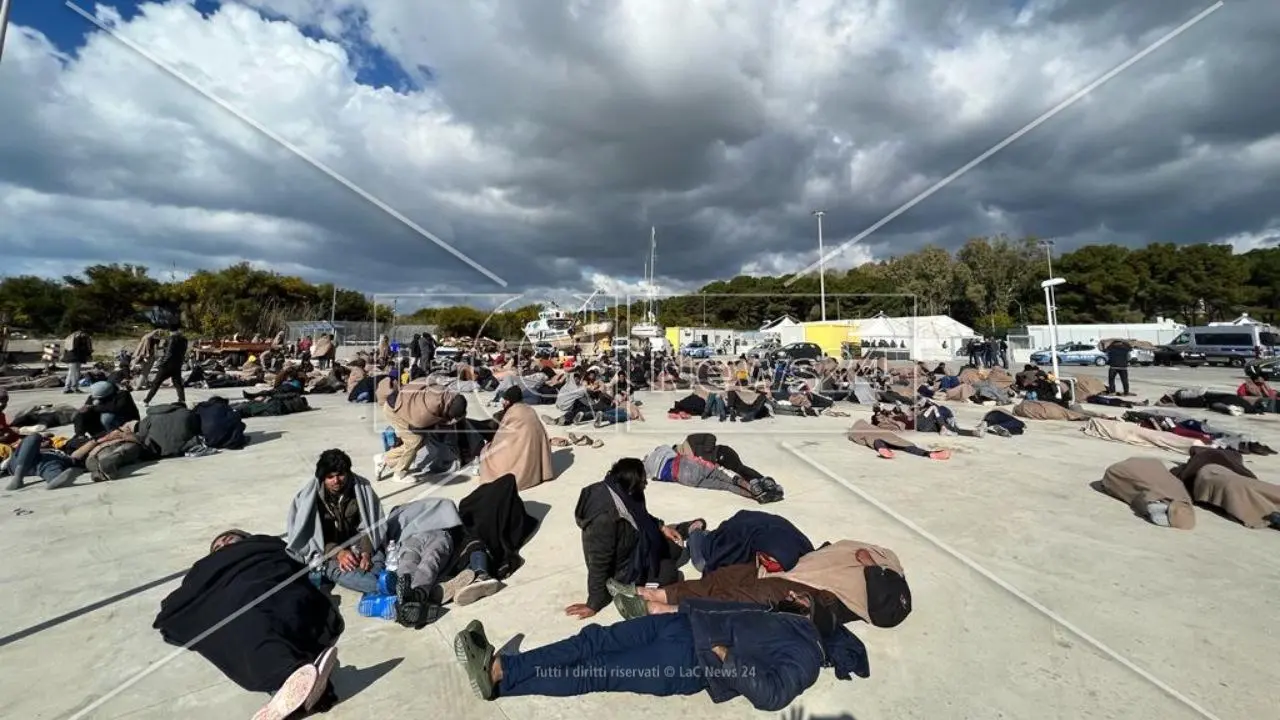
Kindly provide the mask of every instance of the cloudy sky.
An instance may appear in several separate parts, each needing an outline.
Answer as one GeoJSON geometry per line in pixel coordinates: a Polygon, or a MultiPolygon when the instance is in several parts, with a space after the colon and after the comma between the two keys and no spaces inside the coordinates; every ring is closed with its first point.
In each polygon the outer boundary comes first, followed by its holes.
{"type": "MultiPolygon", "coordinates": [[[[58,275],[98,262],[139,262],[163,276],[242,261],[374,293],[634,290],[643,271],[650,225],[657,226],[660,282],[672,292],[738,273],[790,272],[816,260],[814,208],[824,208],[828,244],[850,238],[1201,11],[1207,0],[253,0],[246,4],[188,1],[79,5],[124,38],[123,42],[55,0],[17,0],[0,70],[0,273],[58,275]],[[450,254],[386,209],[450,245],[490,274],[450,254]],[[224,101],[222,107],[153,63],[149,56],[224,101]],[[330,169],[340,180],[319,171],[270,134],[330,169]]],[[[1274,87],[1280,56],[1280,2],[1231,0],[1215,13],[842,254],[838,266],[899,254],[931,242],[953,247],[969,236],[1002,232],[1059,237],[1066,247],[1086,242],[1229,241],[1241,248],[1275,244],[1280,236],[1280,95],[1274,87]]]]}

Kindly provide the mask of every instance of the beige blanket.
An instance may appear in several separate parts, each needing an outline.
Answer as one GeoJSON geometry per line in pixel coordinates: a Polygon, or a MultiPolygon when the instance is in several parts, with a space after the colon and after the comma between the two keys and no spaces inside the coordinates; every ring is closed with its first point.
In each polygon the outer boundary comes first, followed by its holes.
{"type": "Polygon", "coordinates": [[[1034,420],[1053,420],[1084,421],[1089,419],[1088,415],[1061,406],[1052,402],[1036,400],[1024,400],[1012,408],[1014,416],[1034,420]]]}
{"type": "Polygon", "coordinates": [[[915,447],[915,444],[890,431],[879,428],[864,420],[857,420],[847,432],[847,438],[854,443],[873,449],[876,440],[880,440],[893,449],[903,449],[915,447]]]}
{"type": "Polygon", "coordinates": [[[525,490],[554,479],[555,474],[551,456],[551,445],[544,426],[531,406],[521,402],[511,405],[505,412],[492,441],[482,452],[479,481],[485,484],[510,473],[515,475],[518,489],[525,490]]]}
{"type": "Polygon", "coordinates": [[[1205,445],[1201,441],[1167,432],[1146,428],[1130,422],[1092,418],[1082,430],[1088,436],[1143,447],[1156,448],[1186,454],[1191,447],[1205,445]]]}

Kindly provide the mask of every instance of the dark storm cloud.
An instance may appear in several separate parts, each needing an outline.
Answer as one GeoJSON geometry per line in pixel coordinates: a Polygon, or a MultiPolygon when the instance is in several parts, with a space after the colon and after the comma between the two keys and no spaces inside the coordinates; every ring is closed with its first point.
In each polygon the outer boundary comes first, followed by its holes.
{"type": "MultiPolygon", "coordinates": [[[[813,208],[823,207],[830,246],[859,232],[1207,5],[1199,2],[1035,2],[1022,25],[1008,1],[730,4],[704,28],[695,12],[642,19],[665,3],[634,4],[621,16],[616,2],[452,3],[261,0],[278,16],[319,24],[329,15],[363,23],[342,35],[365,38],[404,68],[431,67],[430,94],[328,102],[343,78],[313,65],[315,112],[265,112],[264,122],[294,139],[314,137],[335,169],[511,282],[513,287],[585,288],[591,274],[635,278],[643,269],[650,225],[658,227],[659,271],[673,285],[715,280],[779,252],[801,267],[815,257],[813,208]],[[452,141],[466,160],[418,169],[413,157],[381,154],[373,137],[377,132],[424,135],[416,148],[428,153],[452,141]],[[445,126],[425,124],[427,112],[447,112],[451,126],[469,129],[468,141],[444,138],[445,126]],[[348,113],[354,102],[370,104],[370,126],[348,113]],[[1067,67],[1075,83],[1057,79],[1067,67]]],[[[1272,86],[1280,58],[1280,4],[1236,1],[860,243],[883,258],[935,241],[953,249],[972,235],[1003,231],[1110,241],[1207,241],[1275,226],[1277,213],[1266,189],[1280,180],[1280,147],[1244,149],[1280,132],[1280,97],[1272,86]]],[[[39,120],[58,109],[48,96],[0,84],[0,116],[15,130],[0,141],[0,182],[69,197],[131,199],[145,207],[202,208],[278,221],[284,239],[207,224],[187,231],[171,223],[151,233],[104,220],[96,239],[77,240],[62,226],[23,230],[22,257],[31,262],[126,259],[102,237],[133,232],[154,261],[196,267],[204,256],[235,256],[299,268],[378,292],[454,286],[482,293],[502,290],[412,230],[195,97],[137,109],[160,116],[150,134],[112,139],[39,120]]],[[[220,78],[216,55],[204,48],[204,70],[220,78]]],[[[241,91],[263,103],[263,91],[242,80],[241,91]]],[[[92,112],[121,112],[100,100],[92,112]]]]}

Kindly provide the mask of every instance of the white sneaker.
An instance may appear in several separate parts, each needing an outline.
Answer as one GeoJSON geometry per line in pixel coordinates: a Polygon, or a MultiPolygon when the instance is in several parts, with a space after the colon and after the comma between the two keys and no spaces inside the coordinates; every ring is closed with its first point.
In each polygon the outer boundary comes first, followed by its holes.
{"type": "Polygon", "coordinates": [[[403,484],[415,484],[418,482],[418,478],[414,475],[410,473],[398,472],[391,477],[392,482],[403,484]]]}
{"type": "Polygon", "coordinates": [[[377,454],[373,456],[374,474],[374,480],[377,481],[382,480],[386,470],[386,466],[384,456],[383,454],[377,454]]]}

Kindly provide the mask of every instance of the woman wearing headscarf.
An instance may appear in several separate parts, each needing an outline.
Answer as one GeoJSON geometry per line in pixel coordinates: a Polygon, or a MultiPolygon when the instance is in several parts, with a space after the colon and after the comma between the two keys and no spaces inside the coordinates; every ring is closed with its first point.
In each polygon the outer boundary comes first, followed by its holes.
{"type": "Polygon", "coordinates": [[[647,482],[647,471],[639,458],[623,458],[615,463],[603,481],[582,488],[575,511],[575,519],[582,532],[582,543],[587,572],[587,601],[567,606],[566,613],[580,619],[590,618],[610,603],[609,581],[632,585],[651,583],[666,585],[678,581],[678,561],[682,554],[680,533],[648,512],[644,492],[647,482]]]}
{"type": "Polygon", "coordinates": [[[509,473],[515,475],[519,490],[525,490],[555,478],[551,455],[551,446],[545,427],[531,406],[524,402],[523,389],[514,386],[506,389],[502,395],[503,409],[495,416],[498,426],[491,440],[481,453],[479,482],[488,483],[509,473]]]}

